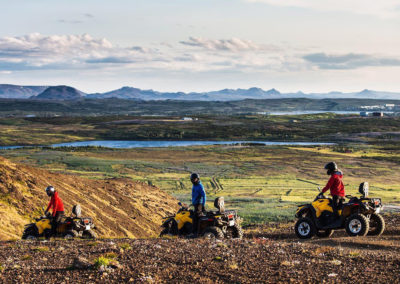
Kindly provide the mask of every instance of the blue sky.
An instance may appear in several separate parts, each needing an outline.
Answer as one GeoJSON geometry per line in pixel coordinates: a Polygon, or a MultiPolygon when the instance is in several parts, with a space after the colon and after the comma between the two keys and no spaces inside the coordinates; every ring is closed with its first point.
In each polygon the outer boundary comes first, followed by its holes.
{"type": "Polygon", "coordinates": [[[27,0],[0,1],[3,12],[0,21],[0,83],[47,85],[64,84],[74,86],[86,92],[102,92],[125,86],[164,91],[206,91],[224,88],[246,88],[255,86],[266,89],[275,88],[283,92],[302,91],[306,92],[347,91],[357,91],[365,88],[400,92],[400,0],[371,1],[367,0],[206,0],[193,1],[187,0],[127,1],[27,0]]]}

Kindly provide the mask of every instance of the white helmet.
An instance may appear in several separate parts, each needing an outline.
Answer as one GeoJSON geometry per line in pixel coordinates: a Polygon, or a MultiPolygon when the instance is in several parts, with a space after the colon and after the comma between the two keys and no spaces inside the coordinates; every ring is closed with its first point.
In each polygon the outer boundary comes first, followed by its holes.
{"type": "Polygon", "coordinates": [[[52,196],[54,194],[55,190],[53,186],[48,186],[45,190],[47,195],[50,196],[52,196]]]}

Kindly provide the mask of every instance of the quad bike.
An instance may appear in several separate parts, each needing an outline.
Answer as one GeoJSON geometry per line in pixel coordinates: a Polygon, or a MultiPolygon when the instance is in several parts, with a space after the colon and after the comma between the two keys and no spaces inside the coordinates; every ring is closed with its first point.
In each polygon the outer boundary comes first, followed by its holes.
{"type": "Polygon", "coordinates": [[[25,225],[25,228],[21,239],[33,240],[42,237],[48,238],[53,237],[73,238],[78,237],[93,239],[97,238],[97,234],[93,230],[94,226],[93,222],[91,218],[81,218],[81,209],[79,205],[74,205],[72,211],[73,216],[67,217],[62,219],[62,222],[58,226],[54,235],[52,228],[52,218],[53,218],[49,212],[39,218],[36,218],[34,223],[29,224],[25,225]]]}
{"type": "MultiPolygon", "coordinates": [[[[199,227],[198,229],[199,235],[208,238],[216,238],[220,239],[227,238],[243,238],[243,232],[240,224],[240,220],[235,210],[229,210],[225,211],[223,197],[215,198],[214,206],[219,210],[205,212],[203,216],[200,217],[199,222],[199,227]]],[[[178,203],[181,207],[174,216],[169,216],[164,218],[165,220],[162,225],[163,230],[160,234],[160,238],[166,235],[179,236],[189,236],[192,232],[192,219],[194,214],[194,210],[190,210],[188,206],[180,202],[178,203]]]]}
{"type": "Polygon", "coordinates": [[[341,218],[337,218],[332,209],[332,198],[326,198],[321,192],[311,204],[304,204],[299,206],[295,215],[298,220],[295,225],[295,232],[298,237],[302,239],[312,238],[315,234],[319,237],[330,237],[335,229],[345,229],[349,236],[360,236],[371,235],[378,236],[382,234],[385,228],[385,223],[383,217],[379,214],[382,209],[381,198],[368,198],[368,191],[369,187],[367,182],[362,182],[359,187],[359,191],[362,195],[360,198],[347,195],[348,202],[343,204],[342,208],[338,212],[341,218]]]}

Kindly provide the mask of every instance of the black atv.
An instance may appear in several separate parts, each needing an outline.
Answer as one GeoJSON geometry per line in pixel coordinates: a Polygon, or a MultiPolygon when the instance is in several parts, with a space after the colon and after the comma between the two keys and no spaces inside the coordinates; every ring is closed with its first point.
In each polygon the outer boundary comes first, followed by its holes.
{"type": "Polygon", "coordinates": [[[359,187],[359,192],[363,195],[360,197],[346,196],[349,200],[338,212],[341,218],[337,218],[332,209],[332,198],[326,198],[321,192],[312,203],[299,206],[295,215],[298,220],[295,225],[295,232],[298,237],[302,239],[307,239],[316,235],[319,237],[330,237],[333,233],[333,229],[345,229],[349,236],[360,236],[371,235],[378,236],[382,234],[385,228],[385,223],[383,217],[379,214],[382,209],[381,198],[368,198],[368,191],[369,187],[367,182],[362,182],[359,187]]]}
{"type": "MultiPolygon", "coordinates": [[[[239,222],[241,222],[235,210],[229,210],[225,211],[223,197],[221,197],[214,200],[214,205],[219,211],[212,211],[204,212],[204,216],[201,216],[199,220],[199,227],[198,229],[199,235],[208,238],[216,238],[220,239],[227,238],[243,238],[243,232],[239,222]]],[[[189,207],[181,203],[177,203],[181,206],[176,215],[165,217],[165,220],[162,225],[163,230],[160,234],[160,238],[166,235],[177,236],[189,236],[192,232],[192,222],[194,211],[189,209],[189,207]]]]}

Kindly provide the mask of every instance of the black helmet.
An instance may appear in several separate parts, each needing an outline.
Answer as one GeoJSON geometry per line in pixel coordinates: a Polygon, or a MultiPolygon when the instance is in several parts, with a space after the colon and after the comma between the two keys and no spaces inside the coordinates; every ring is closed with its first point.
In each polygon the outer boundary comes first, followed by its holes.
{"type": "Polygon", "coordinates": [[[52,196],[54,194],[55,190],[53,186],[48,186],[45,190],[47,195],[50,196],[52,196]]]}
{"type": "Polygon", "coordinates": [[[334,162],[330,162],[326,164],[324,168],[327,170],[327,174],[330,175],[338,170],[337,164],[334,162]]]}
{"type": "Polygon", "coordinates": [[[193,184],[194,183],[195,183],[196,178],[197,179],[200,179],[200,176],[196,173],[192,173],[190,177],[190,178],[193,184]]]}

